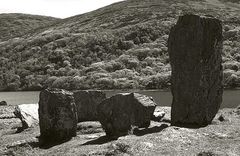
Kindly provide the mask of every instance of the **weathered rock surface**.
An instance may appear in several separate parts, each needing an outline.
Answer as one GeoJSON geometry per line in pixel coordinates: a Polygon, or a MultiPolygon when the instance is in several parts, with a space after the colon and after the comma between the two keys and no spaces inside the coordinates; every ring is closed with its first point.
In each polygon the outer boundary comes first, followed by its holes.
{"type": "Polygon", "coordinates": [[[94,121],[98,120],[97,115],[97,110],[96,110],[98,105],[105,99],[106,99],[106,94],[101,91],[84,91],[80,90],[78,91],[74,91],[74,94],[73,94],[77,109],[78,117],[78,122],[87,121],[94,121]]]}
{"type": "Polygon", "coordinates": [[[73,96],[73,93],[60,89],[47,89],[42,91],[41,91],[40,95],[39,106],[39,123],[40,127],[41,139],[45,140],[54,141],[63,141],[69,139],[74,136],[76,136],[77,122],[77,116],[76,107],[73,96]]]}
{"type": "Polygon", "coordinates": [[[171,29],[168,42],[168,50],[170,58],[170,62],[172,69],[172,84],[171,89],[173,96],[171,119],[172,125],[191,125],[204,126],[210,123],[218,111],[222,100],[223,89],[222,82],[223,75],[221,63],[222,61],[221,57],[222,47],[222,26],[220,20],[210,17],[206,17],[194,15],[185,15],[179,17],[177,24],[171,29]]]}
{"type": "Polygon", "coordinates": [[[14,112],[15,116],[21,120],[22,124],[22,128],[25,129],[31,127],[32,127],[37,124],[39,123],[38,112],[38,104],[20,104],[22,105],[17,105],[15,108],[14,112]]]}
{"type": "Polygon", "coordinates": [[[165,112],[163,111],[157,111],[155,110],[151,119],[151,120],[156,121],[158,122],[162,120],[165,115],[165,112]]]}
{"type": "Polygon", "coordinates": [[[7,104],[7,102],[5,101],[1,101],[0,104],[0,106],[6,106],[7,104]]]}
{"type": "Polygon", "coordinates": [[[97,108],[99,120],[102,125],[103,128],[108,136],[118,136],[127,134],[131,129],[133,127],[146,128],[150,125],[150,121],[154,111],[156,104],[151,97],[144,95],[136,93],[121,93],[123,94],[118,94],[109,98],[105,100],[100,104],[99,104],[97,108]]]}

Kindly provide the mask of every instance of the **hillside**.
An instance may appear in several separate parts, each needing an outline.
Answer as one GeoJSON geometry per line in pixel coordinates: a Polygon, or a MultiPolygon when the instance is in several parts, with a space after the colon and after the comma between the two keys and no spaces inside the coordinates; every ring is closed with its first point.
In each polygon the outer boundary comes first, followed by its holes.
{"type": "Polygon", "coordinates": [[[166,48],[169,31],[177,20],[178,16],[184,13],[193,13],[203,15],[210,15],[218,18],[223,21],[224,40],[223,56],[224,78],[224,84],[226,88],[231,88],[240,87],[240,6],[239,1],[229,0],[142,0],[130,0],[121,2],[84,14],[64,19],[51,26],[28,33],[20,38],[0,43],[0,84],[0,90],[39,90],[44,87],[50,86],[72,90],[73,89],[87,89],[91,88],[106,89],[157,89],[168,88],[170,84],[171,69],[169,64],[169,60],[166,48]]]}
{"type": "Polygon", "coordinates": [[[59,20],[57,18],[41,16],[34,15],[20,14],[15,13],[11,13],[9,14],[0,14],[0,42],[3,41],[16,37],[19,37],[25,34],[30,31],[34,31],[35,29],[48,26],[53,23],[59,20]]]}

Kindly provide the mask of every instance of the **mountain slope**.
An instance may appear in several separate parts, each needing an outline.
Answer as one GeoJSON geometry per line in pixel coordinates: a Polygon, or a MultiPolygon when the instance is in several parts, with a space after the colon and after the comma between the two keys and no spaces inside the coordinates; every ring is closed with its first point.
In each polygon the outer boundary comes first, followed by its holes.
{"type": "Polygon", "coordinates": [[[23,35],[28,32],[41,27],[44,27],[53,23],[57,21],[58,20],[57,18],[41,16],[33,15],[21,14],[11,13],[9,14],[0,14],[0,42],[2,39],[2,41],[6,40],[23,35]]]}
{"type": "Polygon", "coordinates": [[[129,0],[110,5],[92,12],[64,19],[51,26],[40,29],[27,34],[18,39],[14,39],[0,43],[0,66],[1,78],[0,90],[38,90],[44,87],[50,86],[68,89],[86,89],[90,88],[111,89],[122,89],[135,88],[156,89],[169,87],[170,83],[171,70],[166,47],[169,31],[176,21],[179,15],[186,13],[193,13],[203,15],[207,14],[218,18],[223,21],[224,35],[223,61],[225,81],[225,87],[240,87],[240,4],[231,2],[226,0],[161,0],[129,0]]]}

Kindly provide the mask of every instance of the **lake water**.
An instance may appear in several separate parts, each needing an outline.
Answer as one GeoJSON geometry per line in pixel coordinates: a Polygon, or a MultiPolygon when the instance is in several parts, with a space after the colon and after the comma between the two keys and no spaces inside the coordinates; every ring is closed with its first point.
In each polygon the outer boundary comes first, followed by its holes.
{"type": "MultiPolygon", "coordinates": [[[[22,104],[27,103],[25,104],[32,103],[38,103],[39,99],[39,91],[28,91],[26,92],[0,92],[0,101],[6,101],[8,104],[13,105],[22,104]]],[[[136,91],[136,92],[151,96],[152,96],[157,104],[161,106],[171,106],[172,98],[170,91],[161,91],[155,90],[153,91],[136,91]]],[[[224,93],[223,98],[223,102],[221,106],[221,108],[234,108],[240,105],[240,90],[225,90],[224,93]]],[[[104,91],[108,97],[109,97],[117,93],[125,93],[129,91],[121,91],[117,90],[119,91],[104,91]]]]}

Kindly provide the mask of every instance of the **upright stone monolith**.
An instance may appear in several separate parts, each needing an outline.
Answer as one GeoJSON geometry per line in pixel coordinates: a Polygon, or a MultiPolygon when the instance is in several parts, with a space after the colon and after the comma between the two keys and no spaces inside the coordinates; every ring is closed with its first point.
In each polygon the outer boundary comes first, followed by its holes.
{"type": "Polygon", "coordinates": [[[45,142],[61,142],[69,139],[74,136],[76,136],[77,122],[77,114],[76,107],[73,96],[73,93],[60,89],[48,89],[41,91],[40,95],[39,106],[39,111],[38,109],[39,114],[40,136],[41,139],[45,142]]]}
{"type": "Polygon", "coordinates": [[[172,83],[171,89],[173,97],[171,115],[171,124],[181,126],[205,126],[211,123],[212,119],[214,118],[220,107],[222,100],[223,88],[222,81],[223,75],[221,63],[222,63],[221,55],[222,49],[222,26],[221,21],[212,17],[192,15],[185,15],[179,17],[177,24],[171,29],[168,42],[168,49],[172,71],[171,83],[172,83]]]}

